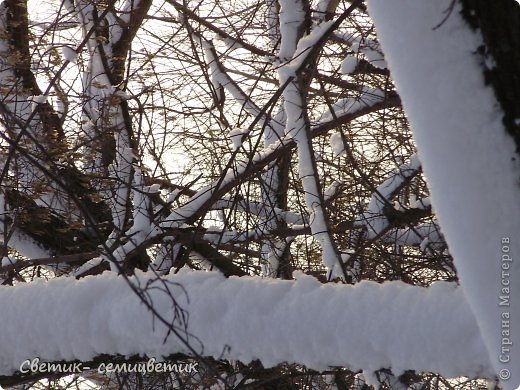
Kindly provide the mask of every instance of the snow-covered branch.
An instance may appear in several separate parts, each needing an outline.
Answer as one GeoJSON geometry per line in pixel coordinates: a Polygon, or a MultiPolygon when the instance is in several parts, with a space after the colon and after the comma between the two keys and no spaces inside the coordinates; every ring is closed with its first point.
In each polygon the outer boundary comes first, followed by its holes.
{"type": "MultiPolygon", "coordinates": [[[[168,320],[199,354],[248,362],[259,358],[266,368],[282,362],[297,362],[318,370],[324,370],[332,366],[344,366],[370,374],[381,368],[391,368],[396,376],[408,369],[437,372],[448,377],[465,376],[490,377],[494,374],[472,314],[460,289],[451,284],[439,283],[427,289],[396,282],[382,284],[363,282],[355,286],[332,284],[323,285],[311,277],[299,273],[296,281],[288,281],[252,278],[225,278],[217,273],[193,272],[171,276],[161,281],[148,274],[139,274],[130,280],[145,294],[149,303],[168,320]],[[179,316],[180,310],[184,310],[185,316],[179,316]]],[[[168,336],[168,328],[156,320],[137,296],[131,292],[125,280],[111,273],[102,276],[85,278],[80,281],[64,278],[13,287],[0,287],[0,310],[9,321],[4,323],[0,335],[0,372],[5,375],[13,374],[24,360],[39,357],[44,361],[75,360],[87,361],[101,354],[144,355],[159,358],[179,352],[190,353],[182,342],[172,334],[168,336]]]]}
{"type": "Polygon", "coordinates": [[[368,208],[359,218],[356,222],[356,226],[365,226],[369,237],[372,238],[379,234],[389,227],[392,218],[389,217],[391,213],[398,214],[401,210],[395,210],[393,198],[396,194],[406,183],[420,172],[421,165],[417,155],[413,155],[410,162],[401,166],[390,174],[388,178],[380,185],[376,188],[369,203],[368,208]]]}
{"type": "Polygon", "coordinates": [[[309,15],[308,4],[305,0],[299,1],[285,0],[281,2],[280,19],[281,42],[279,56],[282,61],[288,62],[278,70],[281,85],[287,85],[283,92],[284,106],[286,117],[285,134],[295,140],[298,153],[298,172],[305,195],[305,199],[312,235],[320,244],[322,248],[322,258],[332,278],[343,277],[342,261],[335,243],[332,237],[327,219],[321,185],[311,140],[311,130],[308,117],[305,98],[305,90],[306,86],[300,75],[296,76],[296,71],[300,69],[308,57],[313,52],[312,48],[328,30],[329,26],[326,22],[316,26],[311,34],[303,36],[303,33],[307,27],[309,15]]]}

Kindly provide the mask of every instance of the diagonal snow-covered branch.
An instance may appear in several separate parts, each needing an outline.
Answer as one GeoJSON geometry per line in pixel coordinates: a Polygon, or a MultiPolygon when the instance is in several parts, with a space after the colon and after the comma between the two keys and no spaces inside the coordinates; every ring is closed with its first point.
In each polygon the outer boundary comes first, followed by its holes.
{"type": "MultiPolygon", "coordinates": [[[[144,291],[148,301],[166,320],[170,321],[196,351],[204,355],[247,362],[258,358],[266,368],[284,362],[297,362],[319,371],[336,365],[369,372],[390,367],[396,376],[407,370],[430,371],[446,376],[492,377],[493,371],[473,316],[460,289],[453,284],[438,283],[429,288],[413,287],[400,282],[384,283],[362,282],[355,286],[335,284],[320,284],[315,278],[299,274],[296,281],[288,281],[245,277],[227,279],[216,272],[188,272],[158,280],[150,274],[139,274],[129,280],[144,291]],[[182,309],[187,316],[178,316],[182,309]]],[[[158,358],[176,353],[190,353],[182,342],[172,335],[167,337],[168,329],[156,320],[123,278],[110,274],[76,280],[72,278],[62,278],[11,287],[0,287],[0,311],[4,320],[0,334],[0,374],[11,375],[25,359],[39,357],[42,361],[75,360],[87,361],[101,354],[146,355],[158,358]]]]}
{"type": "MultiPolygon", "coordinates": [[[[255,103],[242,89],[238,83],[231,78],[225,69],[218,56],[215,48],[212,42],[207,40],[200,34],[193,32],[193,34],[200,43],[203,49],[206,62],[209,64],[211,80],[218,92],[221,86],[230,93],[236,103],[240,104],[245,111],[253,117],[258,117],[261,125],[265,133],[283,134],[283,124],[275,118],[271,118],[265,111],[260,109],[255,103]]],[[[248,136],[251,129],[245,131],[241,131],[234,129],[229,134],[235,146],[240,147],[244,139],[248,136]]]]}
{"type": "MultiPolygon", "coordinates": [[[[255,175],[271,163],[281,156],[285,154],[290,150],[296,147],[296,141],[290,137],[285,137],[272,145],[269,149],[256,153],[253,158],[243,163],[235,170],[228,172],[222,180],[220,179],[200,189],[185,203],[172,211],[170,215],[161,225],[168,227],[177,226],[185,222],[191,223],[196,220],[218,200],[234,188],[249,178],[255,175]]],[[[374,106],[362,107],[357,111],[342,115],[335,120],[318,125],[312,128],[311,137],[316,137],[325,134],[330,130],[342,124],[356,119],[379,110],[397,106],[400,105],[400,99],[394,95],[389,97],[382,102],[374,103],[374,106]]]]}

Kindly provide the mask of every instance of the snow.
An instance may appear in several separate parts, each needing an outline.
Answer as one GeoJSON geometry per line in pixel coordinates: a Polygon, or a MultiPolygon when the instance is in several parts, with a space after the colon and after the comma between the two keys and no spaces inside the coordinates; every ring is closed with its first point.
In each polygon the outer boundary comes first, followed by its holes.
{"type": "MultiPolygon", "coordinates": [[[[196,351],[205,355],[248,362],[259,358],[266,368],[284,362],[298,362],[316,370],[324,370],[331,366],[344,366],[369,373],[384,367],[391,367],[396,376],[405,369],[434,371],[448,377],[463,375],[491,377],[493,371],[473,316],[466,302],[461,289],[452,284],[438,283],[429,288],[414,287],[398,282],[380,284],[365,281],[354,286],[338,284],[321,284],[312,277],[296,272],[297,281],[288,281],[247,277],[227,279],[217,272],[183,272],[158,280],[154,275],[139,272],[130,280],[136,287],[147,287],[145,296],[166,321],[174,321],[177,331],[196,351]],[[174,303],[185,309],[187,323],[175,315],[174,303]]],[[[60,278],[12,287],[0,286],[0,311],[5,319],[0,334],[0,374],[12,374],[24,360],[39,357],[43,361],[72,360],[87,360],[104,353],[130,356],[137,353],[159,358],[178,352],[189,353],[188,347],[172,334],[165,339],[167,329],[148,309],[130,289],[126,281],[112,273],[78,279],[60,278]]]]}
{"type": "Polygon", "coordinates": [[[360,47],[359,50],[371,64],[378,68],[383,69],[389,68],[385,60],[378,51],[375,50],[368,47],[360,47]]]}
{"type": "Polygon", "coordinates": [[[40,95],[36,96],[30,96],[29,95],[28,100],[31,101],[36,104],[42,104],[46,102],[47,102],[47,100],[48,96],[44,95],[40,95]]]}
{"type": "Polygon", "coordinates": [[[357,66],[359,61],[357,57],[350,55],[349,55],[345,57],[340,66],[340,69],[341,73],[346,74],[353,73],[355,70],[357,66]]]}
{"type": "Polygon", "coordinates": [[[346,153],[342,137],[340,133],[336,132],[331,135],[329,141],[335,158],[337,158],[345,154],[346,153]]]}
{"type": "Polygon", "coordinates": [[[65,59],[70,62],[75,63],[76,63],[76,61],[78,53],[72,48],[68,46],[63,46],[62,49],[62,53],[65,59]]]}
{"type": "MultiPolygon", "coordinates": [[[[295,84],[292,81],[285,89],[283,94],[285,101],[285,110],[287,114],[286,131],[286,135],[293,137],[297,144],[298,148],[298,174],[302,184],[305,194],[305,202],[309,216],[309,223],[313,236],[320,244],[322,248],[322,258],[323,262],[327,267],[333,278],[342,276],[339,260],[336,255],[336,251],[329,234],[326,220],[326,216],[323,210],[323,204],[320,194],[319,182],[316,175],[312,162],[313,157],[308,138],[306,126],[302,109],[302,98],[295,84]]],[[[281,72],[280,78],[281,80],[285,77],[281,72]]]]}
{"type": "Polygon", "coordinates": [[[385,92],[379,89],[369,88],[365,87],[359,96],[350,97],[339,100],[329,108],[328,112],[324,113],[319,120],[320,122],[331,121],[338,117],[356,112],[381,102],[385,99],[385,92]]]}
{"type": "Polygon", "coordinates": [[[29,96],[27,100],[32,103],[31,106],[32,111],[36,110],[39,105],[47,102],[47,100],[48,96],[44,95],[39,95],[37,96],[29,96]]]}
{"type": "Polygon", "coordinates": [[[368,0],[368,7],[407,114],[411,123],[426,177],[431,191],[431,199],[457,268],[462,288],[476,317],[496,373],[506,378],[506,369],[512,376],[502,382],[503,389],[515,389],[520,383],[520,336],[517,325],[520,321],[520,284],[509,282],[520,277],[520,238],[520,209],[517,202],[520,198],[518,157],[513,140],[506,132],[501,122],[502,114],[492,89],[485,86],[483,75],[484,65],[476,52],[482,41],[481,36],[470,29],[460,15],[460,3],[448,0],[429,2],[419,2],[411,0],[397,0],[390,3],[382,0],[368,0]],[[511,296],[508,305],[499,306],[499,295],[511,296]],[[440,25],[452,3],[454,8],[444,22],[440,25]],[[508,262],[507,255],[515,260],[508,262]]]}
{"type": "MultiPolygon", "coordinates": [[[[8,231],[3,230],[6,225],[6,219],[12,217],[12,213],[5,201],[3,194],[0,194],[0,234],[7,239],[2,244],[12,248],[16,248],[17,252],[22,256],[29,258],[39,258],[50,257],[51,255],[50,251],[44,248],[32,238],[17,228],[13,227],[8,231]]],[[[5,262],[6,257],[4,257],[5,262]]]]}
{"type": "Polygon", "coordinates": [[[279,260],[282,256],[285,249],[288,243],[278,239],[271,239],[273,240],[266,241],[266,243],[262,245],[261,255],[262,261],[262,276],[276,278],[277,276],[279,265],[279,260]]]}
{"type": "MultiPolygon", "coordinates": [[[[284,42],[287,40],[296,38],[298,33],[298,27],[303,21],[297,22],[288,22],[284,25],[284,21],[281,17],[281,32],[282,36],[280,54],[280,58],[288,60],[285,64],[278,69],[281,86],[290,78],[296,76],[297,70],[301,68],[309,56],[313,51],[312,49],[329,30],[335,21],[326,21],[314,26],[311,32],[300,39],[292,52],[287,48],[295,46],[284,42]]],[[[297,11],[294,15],[300,15],[297,11]]]]}
{"type": "MultiPolygon", "coordinates": [[[[261,207],[257,207],[253,202],[249,201],[246,209],[260,217],[260,228],[265,232],[270,232],[274,231],[280,227],[281,221],[285,221],[287,224],[304,223],[304,216],[298,212],[285,211],[277,207],[272,207],[278,204],[277,199],[281,190],[280,186],[283,185],[279,179],[281,173],[279,164],[272,164],[266,172],[262,173],[261,200],[262,202],[261,207]]],[[[261,243],[261,253],[262,275],[268,277],[276,277],[278,273],[278,269],[286,248],[292,239],[282,240],[275,237],[267,237],[261,243]]],[[[265,128],[264,133],[264,150],[270,150],[284,136],[286,117],[283,102],[280,102],[276,114],[272,121],[272,126],[265,128]]]]}
{"type": "MultiPolygon", "coordinates": [[[[196,213],[212,199],[218,200],[214,194],[227,185],[246,173],[247,169],[251,169],[250,163],[261,165],[268,161],[272,161],[271,156],[282,149],[288,144],[293,141],[291,132],[279,137],[268,129],[266,133],[272,135],[269,146],[262,150],[255,153],[252,158],[237,163],[238,167],[227,172],[223,180],[219,179],[212,183],[199,189],[195,195],[190,198],[187,202],[174,209],[168,217],[161,223],[161,227],[166,228],[172,228],[181,226],[185,220],[192,218],[196,213]]],[[[362,104],[354,110],[350,109],[348,113],[353,114],[363,110],[368,105],[362,104]]],[[[271,123],[277,123],[270,129],[278,128],[282,116],[277,118],[271,123]]],[[[174,201],[179,193],[175,192],[169,198],[168,202],[174,201]]],[[[318,124],[311,129],[311,133],[319,128],[318,124]]]]}
{"type": "MultiPolygon", "coordinates": [[[[250,96],[241,89],[238,83],[233,80],[225,70],[218,57],[213,43],[194,33],[196,40],[199,41],[203,49],[205,60],[209,66],[210,74],[210,79],[219,100],[223,102],[224,94],[222,87],[226,89],[240,106],[253,117],[261,118],[259,122],[266,132],[272,132],[278,135],[283,133],[283,126],[276,120],[272,120],[251,100],[250,96]]],[[[242,129],[235,128],[230,131],[228,135],[232,142],[231,149],[234,151],[242,146],[242,142],[249,134],[249,129],[242,129]]]]}
{"type": "Polygon", "coordinates": [[[184,204],[181,206],[172,210],[171,214],[161,223],[161,227],[166,228],[175,228],[183,225],[184,221],[192,217],[198,210],[202,208],[205,203],[210,200],[214,191],[217,191],[220,186],[226,184],[226,179],[231,180],[231,178],[226,176],[225,180],[221,183],[218,181],[208,186],[203,187],[192,197],[184,204]]]}
{"type": "Polygon", "coordinates": [[[316,13],[320,14],[324,14],[326,13],[330,3],[332,2],[329,0],[320,0],[316,6],[316,13]]]}
{"type": "Polygon", "coordinates": [[[243,138],[247,136],[248,135],[247,131],[245,132],[241,129],[233,129],[228,133],[228,137],[232,140],[233,148],[231,149],[235,150],[241,147],[243,138]]]}
{"type": "Polygon", "coordinates": [[[237,242],[244,242],[248,240],[254,240],[258,234],[258,232],[254,230],[244,232],[226,231],[220,228],[215,226],[210,226],[206,231],[203,237],[205,241],[206,240],[215,244],[216,245],[237,242]]]}
{"type": "Polygon", "coordinates": [[[160,184],[156,184],[158,183],[154,184],[150,185],[152,186],[147,186],[143,187],[143,192],[150,193],[148,194],[159,193],[160,191],[160,184]]]}
{"type": "Polygon", "coordinates": [[[29,236],[18,229],[13,229],[10,233],[10,235],[6,244],[10,247],[15,248],[18,253],[23,256],[27,258],[40,258],[49,257],[52,255],[51,251],[46,249],[36,241],[29,236]]]}
{"type": "Polygon", "coordinates": [[[327,201],[338,194],[341,188],[340,187],[343,183],[339,181],[336,180],[331,183],[331,185],[325,190],[324,195],[324,200],[327,201]]]}
{"type": "Polygon", "coordinates": [[[121,24],[126,23],[126,24],[130,23],[131,19],[132,12],[141,6],[142,6],[141,1],[142,0],[126,0],[121,6],[121,10],[118,15],[121,24]]]}
{"type": "Polygon", "coordinates": [[[256,202],[249,200],[247,201],[230,197],[225,198],[214,203],[211,209],[213,210],[232,209],[253,214],[265,218],[274,218],[275,215],[279,221],[284,221],[289,224],[303,224],[308,221],[299,213],[274,207],[268,202],[264,203],[256,202]]]}
{"type": "MultiPolygon", "coordinates": [[[[367,211],[360,216],[356,222],[356,226],[365,226],[367,229],[368,237],[371,238],[375,237],[385,229],[390,224],[384,212],[384,206],[391,206],[391,197],[407,179],[416,175],[421,167],[417,154],[410,156],[410,162],[401,166],[397,169],[393,171],[385,181],[377,187],[369,203],[367,211]]],[[[400,210],[402,207],[398,202],[396,209],[400,210]]]]}
{"type": "MultiPolygon", "coordinates": [[[[399,229],[390,229],[387,233],[380,237],[380,241],[389,244],[401,246],[410,246],[419,247],[422,251],[426,251],[430,249],[441,251],[445,249],[444,241],[440,234],[440,228],[435,222],[426,222],[416,226],[399,229]]],[[[368,237],[373,237],[374,233],[369,230],[368,233],[368,237]]],[[[370,226],[375,226],[372,222],[370,226]]]]}
{"type": "Polygon", "coordinates": [[[238,160],[234,169],[228,171],[222,179],[219,179],[209,185],[204,186],[197,191],[190,199],[180,206],[172,210],[169,216],[161,223],[161,227],[166,228],[173,228],[182,226],[185,220],[189,220],[213,199],[213,203],[218,202],[218,198],[214,194],[222,188],[232,182],[238,177],[245,174],[247,170],[251,168],[250,163],[261,162],[269,159],[269,156],[284,146],[286,139],[283,139],[271,145],[268,149],[255,153],[252,159],[238,160]]]}
{"type": "Polygon", "coordinates": [[[311,53],[313,48],[319,41],[329,30],[334,23],[334,21],[326,21],[314,26],[313,27],[311,32],[300,39],[298,42],[296,50],[289,64],[284,65],[285,70],[290,69],[294,72],[300,68],[307,58],[310,53],[311,53]]]}
{"type": "Polygon", "coordinates": [[[292,58],[296,50],[296,46],[298,41],[298,28],[305,18],[306,13],[300,0],[283,0],[279,1],[280,7],[279,19],[280,23],[280,33],[283,38],[281,42],[278,57],[283,60],[288,60],[292,58]]]}
{"type": "Polygon", "coordinates": [[[212,43],[203,39],[197,35],[193,33],[195,41],[198,37],[204,52],[204,56],[209,66],[210,80],[213,86],[213,88],[218,100],[221,101],[224,99],[223,92],[221,87],[222,83],[219,79],[223,78],[220,70],[218,64],[218,60],[214,54],[214,48],[212,43]]]}

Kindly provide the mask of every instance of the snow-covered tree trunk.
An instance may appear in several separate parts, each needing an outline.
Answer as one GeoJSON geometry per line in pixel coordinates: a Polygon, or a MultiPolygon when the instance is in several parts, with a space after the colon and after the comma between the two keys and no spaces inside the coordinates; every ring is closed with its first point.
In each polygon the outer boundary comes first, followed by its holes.
{"type": "Polygon", "coordinates": [[[518,44],[510,45],[506,52],[511,55],[506,59],[497,54],[514,34],[518,35],[519,7],[516,2],[485,2],[495,13],[485,13],[473,2],[455,1],[421,2],[403,0],[390,2],[371,0],[367,3],[381,42],[413,129],[423,167],[432,193],[432,203],[454,258],[462,288],[474,312],[491,360],[506,389],[515,389],[520,383],[520,335],[517,329],[520,322],[520,239],[519,176],[520,170],[517,140],[518,123],[510,118],[517,118],[518,99],[502,104],[504,97],[512,97],[501,88],[510,88],[517,97],[519,92],[513,85],[502,82],[518,70],[518,44]],[[500,32],[490,40],[488,23],[510,25],[509,37],[501,37],[500,32]],[[509,16],[503,20],[488,20],[499,10],[509,16]],[[503,67],[509,65],[516,62],[516,67],[503,67]]]}
{"type": "MultiPolygon", "coordinates": [[[[272,205],[277,209],[283,210],[287,209],[287,194],[290,170],[290,156],[285,155],[278,158],[275,164],[262,176],[262,198],[264,203],[272,205]]],[[[261,249],[264,265],[264,274],[273,277],[292,278],[290,262],[290,248],[285,237],[278,237],[274,236],[266,239],[261,249]]],[[[268,27],[268,33],[271,49],[274,53],[278,50],[280,43],[280,5],[278,0],[266,0],[267,10],[266,20],[268,27]]],[[[274,119],[273,126],[265,127],[264,132],[264,148],[268,149],[281,140],[284,135],[285,113],[283,104],[280,105],[274,119]]],[[[265,216],[265,230],[268,232],[276,230],[280,231],[287,227],[286,222],[280,218],[276,211],[265,216]]]]}
{"type": "Polygon", "coordinates": [[[285,134],[296,141],[298,154],[298,173],[305,195],[305,203],[309,217],[309,222],[313,236],[320,244],[322,249],[322,259],[328,270],[328,278],[345,278],[342,261],[337,247],[333,239],[326,213],[324,197],[312,144],[312,139],[306,102],[308,83],[308,75],[298,67],[307,59],[314,61],[311,47],[316,45],[321,33],[327,29],[322,26],[315,26],[315,38],[306,34],[310,28],[310,3],[306,0],[283,0],[280,6],[280,29],[281,39],[279,55],[281,61],[288,63],[280,67],[279,72],[280,85],[284,87],[283,94],[286,119],[285,134]],[[310,41],[310,45],[305,41],[304,37],[310,41]],[[295,74],[295,68],[299,73],[295,74]]]}

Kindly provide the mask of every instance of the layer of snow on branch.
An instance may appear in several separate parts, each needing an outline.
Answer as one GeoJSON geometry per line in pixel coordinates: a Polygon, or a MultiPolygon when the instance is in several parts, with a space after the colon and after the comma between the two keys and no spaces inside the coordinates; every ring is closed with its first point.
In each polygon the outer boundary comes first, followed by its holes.
{"type": "Polygon", "coordinates": [[[384,58],[378,49],[379,45],[375,42],[371,40],[365,39],[355,39],[351,46],[352,50],[356,52],[362,53],[369,63],[370,62],[373,66],[382,69],[389,68],[384,58]]]}
{"type": "MultiPolygon", "coordinates": [[[[369,373],[382,367],[391,368],[397,375],[406,369],[433,371],[449,377],[462,375],[489,376],[492,370],[474,318],[461,291],[452,284],[438,283],[429,288],[413,287],[400,282],[384,283],[362,282],[354,286],[334,284],[320,284],[315,278],[299,273],[296,281],[289,281],[244,277],[227,279],[216,272],[185,272],[159,280],[148,274],[139,273],[131,282],[147,288],[143,295],[166,320],[175,324],[178,331],[197,352],[218,358],[236,359],[246,362],[259,358],[267,368],[282,362],[298,362],[319,370],[334,366],[347,366],[355,370],[362,369],[369,373]],[[187,324],[174,315],[174,305],[185,310],[187,324]]],[[[130,290],[125,279],[110,273],[101,276],[87,277],[79,281],[72,278],[58,278],[47,282],[39,281],[14,287],[0,287],[0,310],[3,320],[0,335],[0,374],[11,374],[26,359],[40,357],[42,361],[50,361],[79,359],[85,361],[103,353],[124,355],[143,354],[158,358],[177,352],[188,353],[187,347],[172,334],[165,339],[167,329],[130,290]]]]}
{"type": "Polygon", "coordinates": [[[497,373],[507,379],[507,371],[512,377],[501,384],[506,389],[516,388],[520,383],[520,334],[518,326],[520,322],[520,208],[518,204],[520,197],[518,156],[513,139],[507,133],[501,121],[503,114],[491,88],[485,86],[482,60],[477,51],[483,39],[461,18],[459,1],[369,0],[368,4],[378,35],[413,129],[424,171],[430,186],[432,202],[457,267],[462,287],[475,314],[497,373]]]}
{"type": "Polygon", "coordinates": [[[66,45],[62,47],[62,53],[65,59],[65,60],[69,61],[73,63],[76,63],[78,53],[71,47],[66,45]]]}
{"type": "Polygon", "coordinates": [[[389,225],[389,221],[385,215],[384,210],[384,206],[392,206],[391,200],[396,191],[411,177],[417,174],[421,166],[421,164],[416,154],[412,155],[408,164],[405,164],[393,171],[390,175],[382,184],[378,186],[370,201],[367,211],[360,216],[356,223],[357,226],[366,226],[369,239],[373,238],[383,231],[389,225]]]}
{"type": "Polygon", "coordinates": [[[341,99],[329,108],[329,110],[320,117],[319,122],[325,122],[333,120],[338,117],[348,114],[354,113],[368,107],[374,106],[376,104],[385,100],[385,92],[379,89],[369,88],[364,87],[362,93],[358,96],[341,99]]]}
{"type": "MultiPolygon", "coordinates": [[[[283,66],[283,69],[287,77],[294,76],[296,72],[302,65],[313,50],[314,47],[329,30],[334,23],[334,21],[326,21],[314,26],[310,34],[307,35],[300,39],[293,57],[289,63],[283,66]]],[[[287,31],[282,29],[282,32],[287,31]]]]}
{"type": "Polygon", "coordinates": [[[0,235],[7,239],[6,241],[0,241],[5,247],[9,247],[14,249],[21,255],[28,258],[40,258],[49,257],[51,253],[32,238],[19,229],[14,227],[9,231],[4,230],[4,226],[8,226],[6,219],[11,218],[14,213],[7,205],[3,194],[0,194],[0,235]]]}
{"type": "MultiPolygon", "coordinates": [[[[272,144],[266,149],[256,153],[252,159],[246,159],[237,161],[235,168],[226,171],[222,179],[218,179],[214,182],[199,189],[196,194],[189,199],[181,206],[172,210],[171,214],[161,223],[161,227],[168,228],[173,228],[182,226],[186,220],[191,218],[205,206],[219,189],[234,181],[249,169],[251,169],[251,165],[262,161],[268,159],[270,155],[283,147],[289,137],[284,138],[272,144]]],[[[215,198],[215,203],[219,200],[215,198]]]]}
{"type": "Polygon", "coordinates": [[[280,28],[280,33],[284,38],[280,43],[280,49],[278,55],[281,60],[287,60],[292,58],[295,51],[298,40],[298,27],[305,18],[305,11],[300,0],[282,0],[280,3],[280,12],[279,16],[280,28]]]}
{"type": "Polygon", "coordinates": [[[342,62],[340,66],[340,69],[341,73],[346,74],[353,73],[358,65],[359,61],[357,57],[352,55],[347,55],[342,62]]]}

